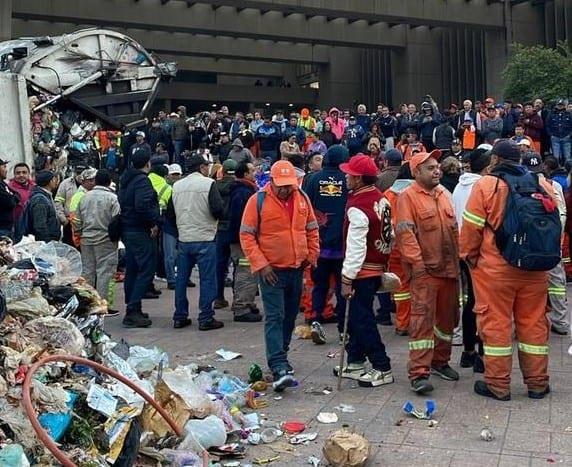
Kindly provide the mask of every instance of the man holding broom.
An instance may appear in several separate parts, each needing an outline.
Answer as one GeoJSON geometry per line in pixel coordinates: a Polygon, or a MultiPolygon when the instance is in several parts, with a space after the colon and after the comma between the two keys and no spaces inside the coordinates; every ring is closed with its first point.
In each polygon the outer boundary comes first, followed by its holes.
{"type": "MultiPolygon", "coordinates": [[[[382,273],[387,267],[391,245],[392,229],[389,203],[375,186],[378,171],[375,162],[369,156],[358,154],[345,163],[341,164],[340,168],[346,175],[347,186],[350,191],[348,198],[344,223],[345,253],[342,271],[342,295],[350,300],[345,330],[349,336],[344,335],[344,342],[347,353],[347,364],[343,366],[341,377],[356,380],[361,387],[376,387],[394,382],[389,358],[376,325],[373,309],[374,298],[381,284],[382,273]],[[366,369],[366,358],[371,363],[371,369],[366,369]]],[[[334,368],[334,375],[339,377],[340,365],[334,368]]]]}

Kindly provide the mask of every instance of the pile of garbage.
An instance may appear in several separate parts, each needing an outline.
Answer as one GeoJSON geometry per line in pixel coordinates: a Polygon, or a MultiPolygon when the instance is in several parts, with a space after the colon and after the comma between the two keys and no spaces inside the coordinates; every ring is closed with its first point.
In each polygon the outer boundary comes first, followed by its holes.
{"type": "Polygon", "coordinates": [[[266,405],[261,392],[266,387],[261,369],[253,366],[248,384],[233,375],[220,372],[212,367],[193,364],[170,368],[168,355],[157,347],[147,348],[114,341],[104,331],[103,325],[108,304],[80,277],[81,259],[77,250],[57,242],[44,243],[25,240],[15,246],[3,238],[0,242],[0,400],[0,465],[20,466],[37,465],[117,466],[146,465],[199,466],[208,464],[209,460],[244,457],[247,444],[255,444],[267,436],[256,410],[266,405]]]}

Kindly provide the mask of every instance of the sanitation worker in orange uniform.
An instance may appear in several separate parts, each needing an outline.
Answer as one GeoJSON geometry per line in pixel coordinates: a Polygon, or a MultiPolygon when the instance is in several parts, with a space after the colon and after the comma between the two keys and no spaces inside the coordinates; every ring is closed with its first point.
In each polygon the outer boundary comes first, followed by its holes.
{"type": "Polygon", "coordinates": [[[425,152],[418,153],[411,158],[409,166],[416,181],[397,198],[397,221],[396,225],[397,245],[401,254],[404,271],[411,279],[411,312],[408,332],[410,337],[409,344],[410,357],[408,366],[411,389],[420,395],[434,390],[429,378],[431,372],[448,381],[459,380],[459,374],[449,366],[453,331],[458,322],[458,287],[459,265],[457,224],[450,196],[446,190],[439,184],[441,173],[438,160],[442,154],[438,149],[429,153],[425,152]]]}
{"type": "MultiPolygon", "coordinates": [[[[550,326],[545,312],[547,300],[548,272],[523,270],[508,263],[497,246],[495,233],[503,223],[509,191],[509,184],[493,174],[504,172],[510,175],[523,176],[528,172],[520,163],[519,147],[512,141],[501,140],[493,148],[490,169],[492,175],[486,175],[475,183],[464,212],[460,240],[461,257],[466,261],[471,269],[476,301],[477,328],[484,345],[485,381],[475,381],[474,389],[477,394],[499,400],[506,401],[511,399],[510,387],[513,349],[513,325],[516,333],[520,366],[530,399],[542,399],[549,391],[548,360],[548,341],[550,326]]],[[[546,203],[550,204],[553,197],[552,187],[544,180],[540,180],[540,187],[548,194],[546,203]]]]}

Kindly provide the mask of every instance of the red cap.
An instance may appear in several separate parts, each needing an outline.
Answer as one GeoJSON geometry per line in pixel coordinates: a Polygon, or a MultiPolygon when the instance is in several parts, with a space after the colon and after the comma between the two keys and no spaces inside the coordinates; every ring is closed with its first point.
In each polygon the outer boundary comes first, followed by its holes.
{"type": "Polygon", "coordinates": [[[378,172],[378,169],[373,159],[370,157],[361,153],[359,153],[351,158],[348,162],[340,164],[339,168],[343,172],[350,175],[357,176],[377,176],[378,172]]]}
{"type": "Polygon", "coordinates": [[[436,149],[429,153],[425,152],[420,152],[414,155],[410,160],[410,170],[412,171],[419,166],[425,162],[430,158],[434,158],[438,161],[442,154],[440,150],[436,149]]]}

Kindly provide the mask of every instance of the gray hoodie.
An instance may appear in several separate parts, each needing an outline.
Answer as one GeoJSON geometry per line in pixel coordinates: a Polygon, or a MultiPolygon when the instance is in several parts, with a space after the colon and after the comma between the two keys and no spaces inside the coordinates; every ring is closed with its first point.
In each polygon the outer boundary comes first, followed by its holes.
{"type": "Polygon", "coordinates": [[[480,174],[470,173],[463,173],[460,177],[458,183],[453,192],[452,197],[459,230],[461,229],[463,218],[462,220],[463,213],[474,184],[482,177],[480,174]]]}

